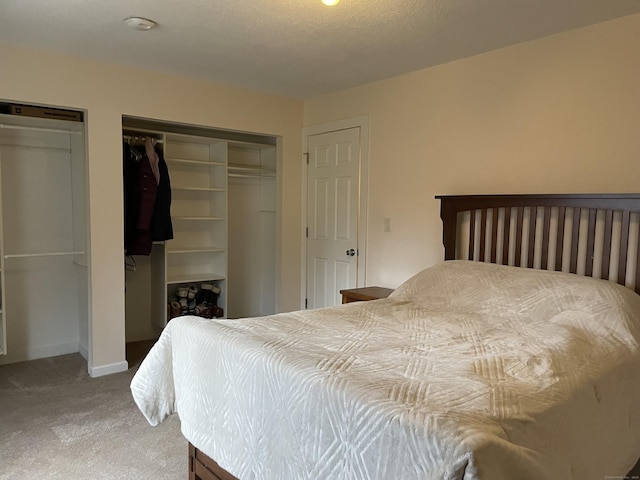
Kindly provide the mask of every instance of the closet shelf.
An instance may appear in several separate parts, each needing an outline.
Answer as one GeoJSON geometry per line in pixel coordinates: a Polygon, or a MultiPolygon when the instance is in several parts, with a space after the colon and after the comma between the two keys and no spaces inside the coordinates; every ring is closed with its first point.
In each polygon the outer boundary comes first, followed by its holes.
{"type": "Polygon", "coordinates": [[[168,157],[164,158],[168,162],[166,163],[174,164],[193,165],[207,167],[215,166],[216,167],[223,167],[227,165],[224,162],[214,161],[195,160],[178,158],[168,157]]]}
{"type": "Polygon", "coordinates": [[[68,251],[66,252],[43,252],[39,253],[17,254],[10,254],[4,255],[4,259],[15,258],[19,258],[42,257],[60,256],[75,255],[82,255],[86,253],[83,251],[68,251]]]}
{"type": "Polygon", "coordinates": [[[8,147],[17,148],[24,150],[39,150],[54,151],[71,152],[72,148],[60,147],[43,146],[27,145],[10,143],[0,142],[0,146],[8,147]]]}
{"type": "Polygon", "coordinates": [[[206,192],[226,192],[226,188],[208,187],[180,187],[172,186],[172,190],[179,191],[190,191],[199,192],[197,191],[206,192]]]}
{"type": "Polygon", "coordinates": [[[242,175],[265,176],[275,176],[276,171],[272,169],[267,169],[260,166],[242,165],[234,164],[236,165],[229,164],[228,169],[230,176],[242,175]]]}
{"type": "Polygon", "coordinates": [[[258,179],[258,180],[262,178],[275,177],[275,174],[250,174],[234,173],[230,173],[227,175],[231,178],[243,178],[258,179]]]}
{"type": "Polygon", "coordinates": [[[223,252],[227,250],[219,247],[187,247],[185,248],[167,249],[167,254],[180,254],[201,253],[208,253],[223,252]]]}
{"type": "Polygon", "coordinates": [[[175,216],[171,217],[175,220],[180,221],[221,221],[226,220],[226,217],[214,217],[194,216],[175,216]]]}
{"type": "Polygon", "coordinates": [[[32,126],[16,125],[12,125],[4,124],[0,123],[0,129],[15,130],[29,130],[34,131],[54,133],[73,134],[79,134],[84,133],[79,130],[75,130],[61,129],[40,127],[32,126]]]}
{"type": "Polygon", "coordinates": [[[185,274],[167,275],[167,284],[178,284],[191,283],[213,281],[220,281],[225,280],[226,276],[208,272],[200,272],[202,273],[185,274]]]}

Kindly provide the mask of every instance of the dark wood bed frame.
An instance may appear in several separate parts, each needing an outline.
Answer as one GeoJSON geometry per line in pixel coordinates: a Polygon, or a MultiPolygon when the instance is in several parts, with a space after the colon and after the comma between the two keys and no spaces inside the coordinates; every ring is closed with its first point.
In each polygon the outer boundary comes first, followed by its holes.
{"type": "MultiPolygon", "coordinates": [[[[567,272],[610,280],[631,288],[640,294],[640,194],[524,194],[520,195],[473,195],[435,196],[441,203],[445,260],[464,259],[567,272]]],[[[190,443],[189,444],[189,480],[238,480],[190,443]]],[[[640,475],[640,460],[627,476],[640,475]]]]}
{"type": "Polygon", "coordinates": [[[189,443],[189,480],[238,480],[237,478],[222,468],[212,459],[193,446],[193,444],[189,443]]]}
{"type": "Polygon", "coordinates": [[[564,194],[559,195],[488,195],[436,196],[441,202],[441,213],[446,260],[462,258],[521,267],[561,271],[611,280],[633,288],[640,294],[640,243],[638,239],[638,220],[640,212],[640,194],[564,194]],[[461,228],[461,216],[466,214],[469,226],[461,228]],[[461,248],[461,241],[465,241],[469,248],[461,248]]]}

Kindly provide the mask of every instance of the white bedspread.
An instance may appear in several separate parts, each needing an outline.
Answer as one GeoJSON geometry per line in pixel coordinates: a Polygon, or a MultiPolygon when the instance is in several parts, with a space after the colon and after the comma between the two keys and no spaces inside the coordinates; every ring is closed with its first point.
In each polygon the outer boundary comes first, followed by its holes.
{"type": "Polygon", "coordinates": [[[387,299],[252,319],[215,321],[186,316],[171,321],[133,379],[131,389],[137,405],[152,425],[178,412],[184,437],[241,480],[364,479],[598,480],[626,474],[640,454],[640,296],[613,283],[563,274],[454,260],[427,269],[405,283],[387,299]]]}

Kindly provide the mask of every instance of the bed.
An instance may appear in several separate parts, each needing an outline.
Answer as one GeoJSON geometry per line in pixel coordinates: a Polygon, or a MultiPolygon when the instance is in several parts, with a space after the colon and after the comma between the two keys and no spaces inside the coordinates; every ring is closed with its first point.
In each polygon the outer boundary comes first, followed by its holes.
{"type": "Polygon", "coordinates": [[[193,479],[400,479],[523,480],[620,478],[635,465],[640,453],[640,321],[638,233],[639,195],[505,195],[497,196],[440,196],[446,261],[417,273],[385,299],[235,321],[181,317],[170,322],[134,377],[130,388],[137,405],[153,426],[176,412],[189,445],[189,476],[193,479]]]}

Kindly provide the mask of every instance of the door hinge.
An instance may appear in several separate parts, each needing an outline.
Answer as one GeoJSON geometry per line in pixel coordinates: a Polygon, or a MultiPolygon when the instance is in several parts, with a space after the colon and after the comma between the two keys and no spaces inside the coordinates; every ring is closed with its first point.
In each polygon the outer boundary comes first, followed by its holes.
{"type": "Polygon", "coordinates": [[[306,230],[305,236],[306,234],[306,238],[308,238],[309,234],[308,236],[309,232],[309,228],[307,226],[305,230],[306,230]]]}
{"type": "Polygon", "coordinates": [[[308,166],[309,162],[309,154],[308,152],[304,152],[303,154],[306,158],[306,163],[308,166]]]}
{"type": "Polygon", "coordinates": [[[305,298],[305,309],[309,308],[308,307],[308,300],[309,299],[305,298]]]}

